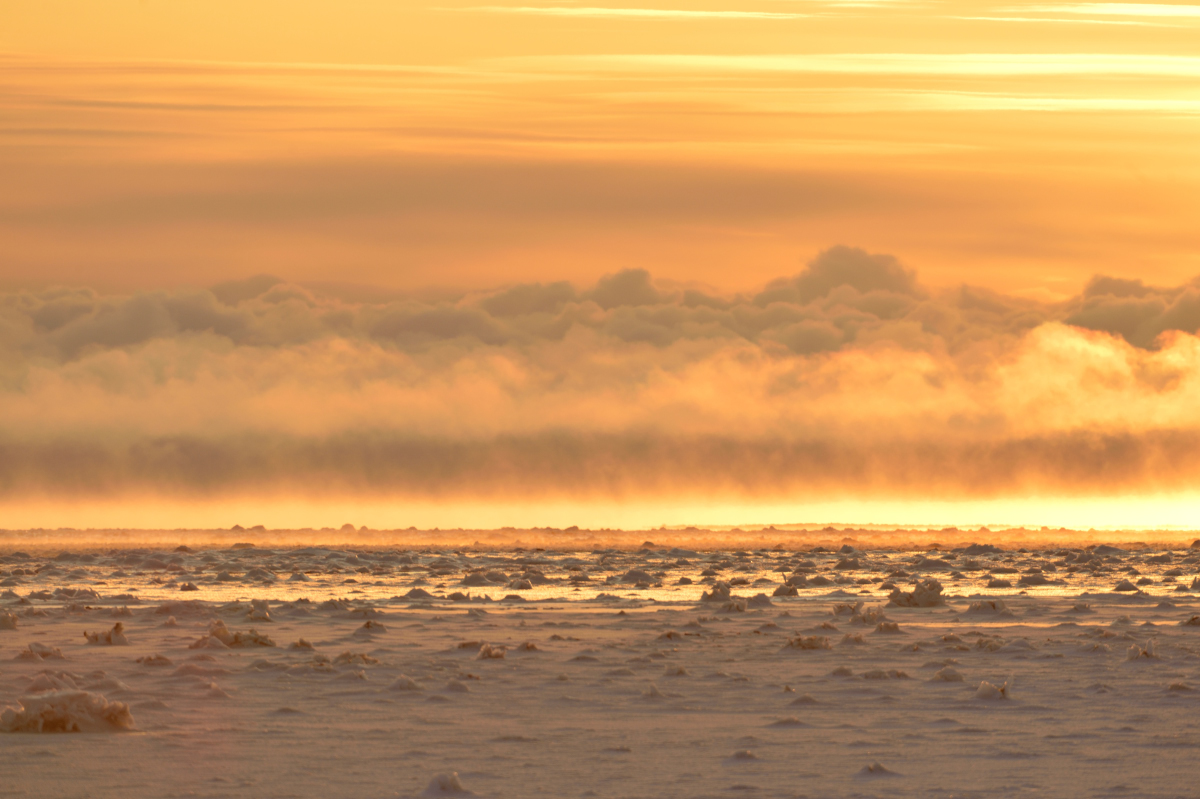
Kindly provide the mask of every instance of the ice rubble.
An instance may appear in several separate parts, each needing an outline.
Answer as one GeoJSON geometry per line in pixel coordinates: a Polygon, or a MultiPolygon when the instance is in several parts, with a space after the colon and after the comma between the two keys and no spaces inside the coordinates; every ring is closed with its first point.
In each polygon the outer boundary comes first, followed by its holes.
{"type": "Polygon", "coordinates": [[[916,583],[912,591],[906,592],[898,588],[894,589],[889,596],[889,605],[904,607],[932,607],[944,605],[945,601],[942,596],[943,586],[935,578],[926,578],[916,583]]]}
{"type": "Polygon", "coordinates": [[[729,583],[722,581],[718,581],[712,584],[711,591],[702,592],[701,599],[702,602],[728,602],[731,597],[731,589],[729,583]]]}
{"type": "Polygon", "coordinates": [[[106,632],[102,632],[90,633],[85,631],[83,634],[88,644],[93,645],[128,645],[129,641],[124,634],[124,626],[121,622],[117,622],[112,629],[106,632]]]}
{"type": "Polygon", "coordinates": [[[267,636],[258,633],[252,628],[247,631],[230,632],[222,620],[214,620],[210,625],[207,634],[202,636],[190,645],[189,649],[214,648],[232,648],[250,646],[261,646],[274,647],[275,643],[267,636]]]}
{"type": "Polygon", "coordinates": [[[101,695],[82,690],[67,689],[45,692],[20,698],[21,709],[7,708],[0,714],[0,731],[14,733],[98,732],[129,730],[134,728],[134,721],[127,704],[109,700],[101,695]]]}

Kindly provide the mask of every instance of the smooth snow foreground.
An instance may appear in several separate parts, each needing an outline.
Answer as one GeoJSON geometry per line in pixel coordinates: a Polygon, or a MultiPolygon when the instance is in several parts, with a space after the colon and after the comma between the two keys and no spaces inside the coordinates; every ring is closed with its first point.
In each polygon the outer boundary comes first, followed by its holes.
{"type": "Polygon", "coordinates": [[[285,552],[119,552],[51,557],[6,552],[0,561],[0,796],[57,797],[884,797],[1171,797],[1196,795],[1200,744],[1200,607],[1196,553],[730,553],[354,553],[306,550],[285,552]],[[978,565],[999,577],[1061,574],[1078,563],[1094,583],[1132,582],[1134,591],[979,592],[978,565]],[[464,583],[498,584],[515,585],[494,602],[464,583]],[[288,568],[308,580],[267,579],[288,568]],[[561,587],[540,596],[521,582],[561,587]]]}

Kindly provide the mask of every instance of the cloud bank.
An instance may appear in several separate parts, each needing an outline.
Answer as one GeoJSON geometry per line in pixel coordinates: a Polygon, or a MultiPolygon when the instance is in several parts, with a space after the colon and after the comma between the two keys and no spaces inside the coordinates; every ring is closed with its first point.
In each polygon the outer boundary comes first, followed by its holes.
{"type": "Polygon", "coordinates": [[[199,289],[107,296],[83,287],[0,294],[0,497],[225,496],[284,494],[427,498],[620,498],[670,496],[804,499],[838,496],[938,498],[1092,494],[1183,490],[1200,475],[1200,338],[1200,281],[1169,288],[1098,275],[1071,301],[1051,305],[965,286],[933,291],[895,257],[834,246],[800,271],[742,296],[657,281],[646,270],[617,271],[586,287],[567,282],[527,283],[435,301],[412,296],[378,302],[261,276],[199,289]]]}

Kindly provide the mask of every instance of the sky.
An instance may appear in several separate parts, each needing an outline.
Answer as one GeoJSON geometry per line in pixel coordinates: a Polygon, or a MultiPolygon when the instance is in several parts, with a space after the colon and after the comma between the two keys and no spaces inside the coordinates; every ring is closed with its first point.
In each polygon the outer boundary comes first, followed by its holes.
{"type": "Polygon", "coordinates": [[[733,524],[798,522],[1199,526],[1200,360],[1200,6],[1196,4],[750,0],[440,2],[207,0],[13,0],[0,11],[0,424],[0,509],[6,526],[428,526],[733,524]]]}

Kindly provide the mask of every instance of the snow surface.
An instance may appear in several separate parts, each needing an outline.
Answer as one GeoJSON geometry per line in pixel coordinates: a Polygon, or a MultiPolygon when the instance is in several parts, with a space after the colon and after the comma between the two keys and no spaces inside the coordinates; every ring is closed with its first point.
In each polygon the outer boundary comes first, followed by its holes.
{"type": "Polygon", "coordinates": [[[1194,754],[1200,741],[1199,551],[1104,547],[1011,551],[982,546],[940,551],[700,551],[648,546],[634,550],[198,549],[0,552],[0,759],[5,763],[0,795],[74,797],[417,797],[800,797],[1184,796],[1194,794],[1194,754]],[[1014,585],[998,592],[984,587],[999,577],[1014,585]],[[770,595],[785,584],[797,595],[770,595]],[[1021,574],[1046,577],[1019,585],[1021,574]]]}

